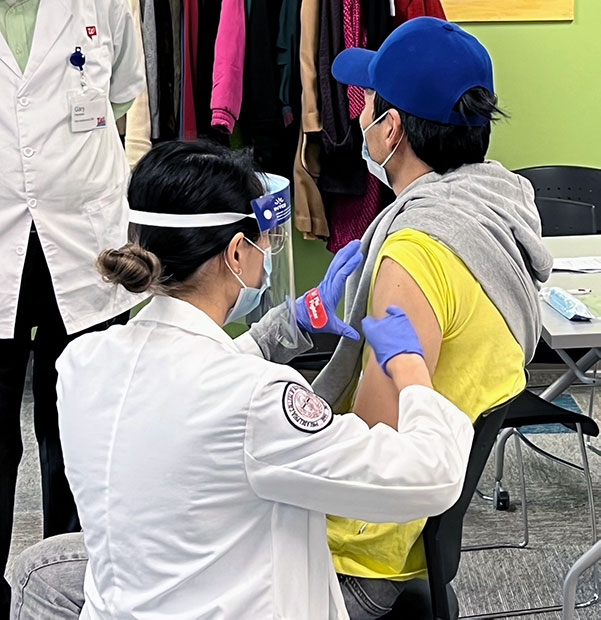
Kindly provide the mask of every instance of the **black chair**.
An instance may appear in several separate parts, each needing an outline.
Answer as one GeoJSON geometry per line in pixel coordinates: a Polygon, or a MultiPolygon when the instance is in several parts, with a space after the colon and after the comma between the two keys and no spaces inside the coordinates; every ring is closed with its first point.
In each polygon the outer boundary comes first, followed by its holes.
{"type": "Polygon", "coordinates": [[[554,236],[582,235],[595,234],[597,230],[595,209],[594,205],[565,199],[541,197],[537,196],[535,200],[541,219],[543,237],[554,236]]]}
{"type": "Polygon", "coordinates": [[[529,426],[540,424],[546,424],[559,423],[573,431],[577,431],[576,424],[581,424],[583,433],[595,437],[599,434],[599,428],[592,418],[582,414],[570,411],[543,399],[526,389],[511,405],[503,424],[503,428],[529,426]]]}
{"type": "Polygon", "coordinates": [[[437,620],[455,620],[458,616],[458,606],[457,599],[450,584],[457,574],[461,553],[463,521],[499,431],[515,399],[488,411],[479,416],[474,425],[474,438],[468,464],[465,482],[459,499],[454,506],[441,515],[427,520],[423,535],[428,571],[433,618],[437,620]]]}
{"type": "MultiPolygon", "coordinates": [[[[515,172],[529,179],[534,187],[536,197],[556,198],[580,202],[593,205],[601,210],[601,169],[567,165],[546,165],[515,170],[515,172]]],[[[601,220],[596,224],[601,227],[601,220]]]]}
{"type": "MultiPolygon", "coordinates": [[[[582,223],[578,221],[578,217],[560,213],[557,219],[554,214],[558,205],[549,204],[540,200],[550,198],[591,205],[601,211],[601,169],[567,165],[546,165],[513,170],[518,174],[525,177],[532,183],[535,193],[535,198],[543,224],[543,236],[582,234],[589,234],[599,231],[601,224],[601,218],[593,216],[587,211],[582,223]],[[597,220],[595,224],[591,223],[593,217],[597,220]]],[[[560,363],[559,357],[542,341],[537,348],[533,362],[538,363],[560,363]]],[[[577,359],[585,353],[579,349],[573,351],[573,359],[577,359]]],[[[580,213],[581,209],[579,205],[577,209],[580,213]]]]}
{"type": "MultiPolygon", "coordinates": [[[[572,166],[542,166],[514,171],[529,179],[535,188],[535,201],[541,217],[543,236],[557,236],[594,234],[597,230],[595,211],[595,203],[601,206],[601,169],[572,166]]],[[[504,445],[513,432],[508,430],[501,434],[500,440],[496,448],[496,461],[497,475],[493,499],[495,507],[500,510],[509,509],[509,496],[501,486],[504,445]]],[[[562,359],[541,340],[538,345],[532,363],[562,363],[562,359]]],[[[534,406],[538,410],[544,409],[547,413],[540,413],[541,424],[551,423],[545,419],[549,416],[554,417],[549,404],[534,406]]],[[[577,360],[587,353],[587,349],[574,349],[566,352],[573,360],[577,360]]],[[[589,426],[583,421],[582,428],[585,435],[596,436],[594,429],[587,433],[589,426]]],[[[594,392],[592,390],[589,410],[592,411],[594,392]]],[[[532,447],[532,443],[521,436],[527,446],[532,447]]],[[[527,546],[527,535],[525,541],[519,546],[527,546]]],[[[527,534],[527,523],[524,528],[527,534]]],[[[540,423],[535,421],[531,424],[540,423]]]]}
{"type": "MultiPolygon", "coordinates": [[[[500,429],[518,426],[558,422],[578,432],[583,457],[587,459],[582,433],[597,436],[599,429],[593,420],[586,416],[566,410],[543,400],[526,390],[512,400],[481,415],[474,425],[475,434],[462,493],[455,505],[440,516],[428,519],[423,535],[428,569],[428,582],[415,580],[398,598],[392,611],[384,617],[390,620],[410,617],[422,620],[456,620],[459,616],[458,602],[451,584],[457,573],[462,552],[519,546],[512,544],[496,544],[461,548],[463,520],[472,498],[477,490],[477,485],[500,429]]],[[[511,610],[500,612],[478,614],[478,618],[504,617],[524,614],[531,610],[511,610]]],[[[587,460],[582,468],[587,474],[587,488],[594,517],[594,507],[587,460]]],[[[544,610],[561,610],[561,606],[552,606],[544,610]]]]}
{"type": "Polygon", "coordinates": [[[474,437],[467,468],[466,476],[461,494],[455,505],[441,515],[427,520],[423,535],[428,571],[428,581],[413,580],[405,591],[398,598],[392,611],[383,618],[391,619],[396,618],[413,618],[421,620],[453,620],[458,618],[458,602],[450,582],[456,577],[460,561],[463,521],[498,433],[504,421],[513,399],[480,415],[474,425],[474,437]]]}
{"type": "MultiPolygon", "coordinates": [[[[518,542],[498,543],[475,546],[465,549],[470,551],[505,548],[527,548],[529,541],[527,502],[523,466],[521,456],[520,443],[524,443],[536,452],[560,464],[576,470],[583,474],[587,490],[591,524],[591,533],[592,545],[597,541],[596,517],[592,482],[584,436],[595,437],[599,435],[599,428],[593,419],[583,414],[570,411],[544,400],[530,391],[526,390],[512,402],[501,426],[502,430],[497,439],[495,454],[495,489],[492,497],[484,498],[494,501],[496,509],[508,509],[510,504],[509,494],[500,486],[503,475],[503,446],[512,435],[516,438],[516,449],[521,480],[523,533],[523,540],[518,542]],[[521,432],[520,427],[552,424],[558,423],[577,433],[583,466],[579,466],[543,451],[521,432]]],[[[503,611],[503,617],[509,617],[537,613],[561,611],[561,605],[552,604],[547,606],[528,609],[519,609],[503,611]]],[[[478,619],[498,617],[498,612],[487,614],[479,614],[478,619]]],[[[579,607],[587,606],[597,601],[596,594],[593,598],[579,605],[579,607]]]]}
{"type": "MultiPolygon", "coordinates": [[[[503,448],[508,439],[513,435],[517,436],[527,445],[545,457],[565,465],[575,467],[574,465],[547,453],[542,451],[520,432],[520,427],[529,426],[545,425],[559,423],[573,431],[579,432],[579,439],[583,439],[580,434],[596,438],[599,434],[599,428],[591,417],[567,410],[543,399],[529,391],[525,391],[519,399],[512,405],[505,419],[496,449],[495,460],[495,479],[494,500],[495,508],[506,511],[510,505],[509,493],[502,488],[501,483],[503,476],[503,466],[504,462],[502,458],[503,448]]],[[[583,456],[583,468],[578,468],[585,473],[588,468],[588,460],[585,449],[583,456]]],[[[525,547],[528,541],[527,524],[526,518],[525,529],[525,542],[515,546],[525,547]]],[[[591,494],[589,498],[591,511],[595,512],[591,494]]],[[[525,501],[523,501],[525,511],[527,511],[525,501]]]]}

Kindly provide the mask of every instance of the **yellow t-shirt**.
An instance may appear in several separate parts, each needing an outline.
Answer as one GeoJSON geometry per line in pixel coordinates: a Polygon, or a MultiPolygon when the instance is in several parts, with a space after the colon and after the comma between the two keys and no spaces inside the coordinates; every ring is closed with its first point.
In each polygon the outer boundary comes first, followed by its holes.
{"type": "MultiPolygon", "coordinates": [[[[432,380],[434,388],[467,413],[473,422],[481,413],[519,393],[525,386],[523,351],[509,329],[505,321],[461,259],[445,246],[424,233],[411,229],[404,229],[389,236],[383,245],[374,268],[368,303],[370,312],[374,284],[379,267],[385,257],[391,258],[408,271],[429,301],[442,332],[442,342],[438,361],[432,380]]],[[[421,536],[426,519],[400,524],[395,523],[375,524],[328,515],[328,540],[337,572],[361,577],[403,580],[427,576],[425,556],[421,536]]],[[[368,351],[364,351],[364,368],[368,357],[368,351]]]]}

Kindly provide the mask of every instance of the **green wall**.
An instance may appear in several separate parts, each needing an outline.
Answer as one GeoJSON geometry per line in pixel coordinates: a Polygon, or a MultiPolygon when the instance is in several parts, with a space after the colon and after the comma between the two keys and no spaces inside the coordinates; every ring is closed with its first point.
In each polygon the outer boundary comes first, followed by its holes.
{"type": "Polygon", "coordinates": [[[601,167],[601,2],[597,0],[575,0],[575,20],[571,22],[528,22],[463,25],[487,47],[493,60],[496,88],[501,104],[512,116],[508,121],[498,123],[494,131],[489,157],[502,161],[509,168],[548,164],[574,164],[601,167]]]}
{"type": "Polygon", "coordinates": [[[316,285],[320,281],[326,270],[332,255],[325,248],[325,243],[321,241],[305,241],[297,230],[294,230],[294,253],[295,281],[297,293],[301,294],[316,285]]]}
{"type": "MultiPolygon", "coordinates": [[[[480,24],[461,24],[486,46],[493,59],[496,89],[502,106],[512,116],[509,120],[499,122],[494,129],[489,157],[500,160],[510,169],[541,164],[574,164],[601,167],[601,0],[575,0],[576,12],[574,22],[527,22],[480,24]]],[[[324,273],[331,256],[321,241],[304,241],[298,234],[295,239],[295,255],[297,290],[301,292],[315,285],[324,273]]]]}

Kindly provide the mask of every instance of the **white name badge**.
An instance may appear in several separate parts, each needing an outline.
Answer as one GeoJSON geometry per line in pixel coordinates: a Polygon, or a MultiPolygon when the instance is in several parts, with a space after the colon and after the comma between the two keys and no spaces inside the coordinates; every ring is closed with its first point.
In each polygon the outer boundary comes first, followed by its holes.
{"type": "Polygon", "coordinates": [[[71,128],[73,132],[85,132],[105,128],[107,124],[107,99],[105,93],[99,90],[93,88],[89,88],[84,91],[78,90],[69,92],[69,100],[71,112],[71,128]]]}

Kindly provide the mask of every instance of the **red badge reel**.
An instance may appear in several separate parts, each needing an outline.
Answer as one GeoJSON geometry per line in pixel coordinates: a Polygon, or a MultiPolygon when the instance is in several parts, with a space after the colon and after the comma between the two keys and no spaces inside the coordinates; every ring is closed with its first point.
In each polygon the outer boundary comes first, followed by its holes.
{"type": "Polygon", "coordinates": [[[307,309],[312,327],[316,329],[320,329],[324,327],[328,321],[327,313],[322,301],[318,288],[314,288],[305,294],[304,302],[307,309]]]}

